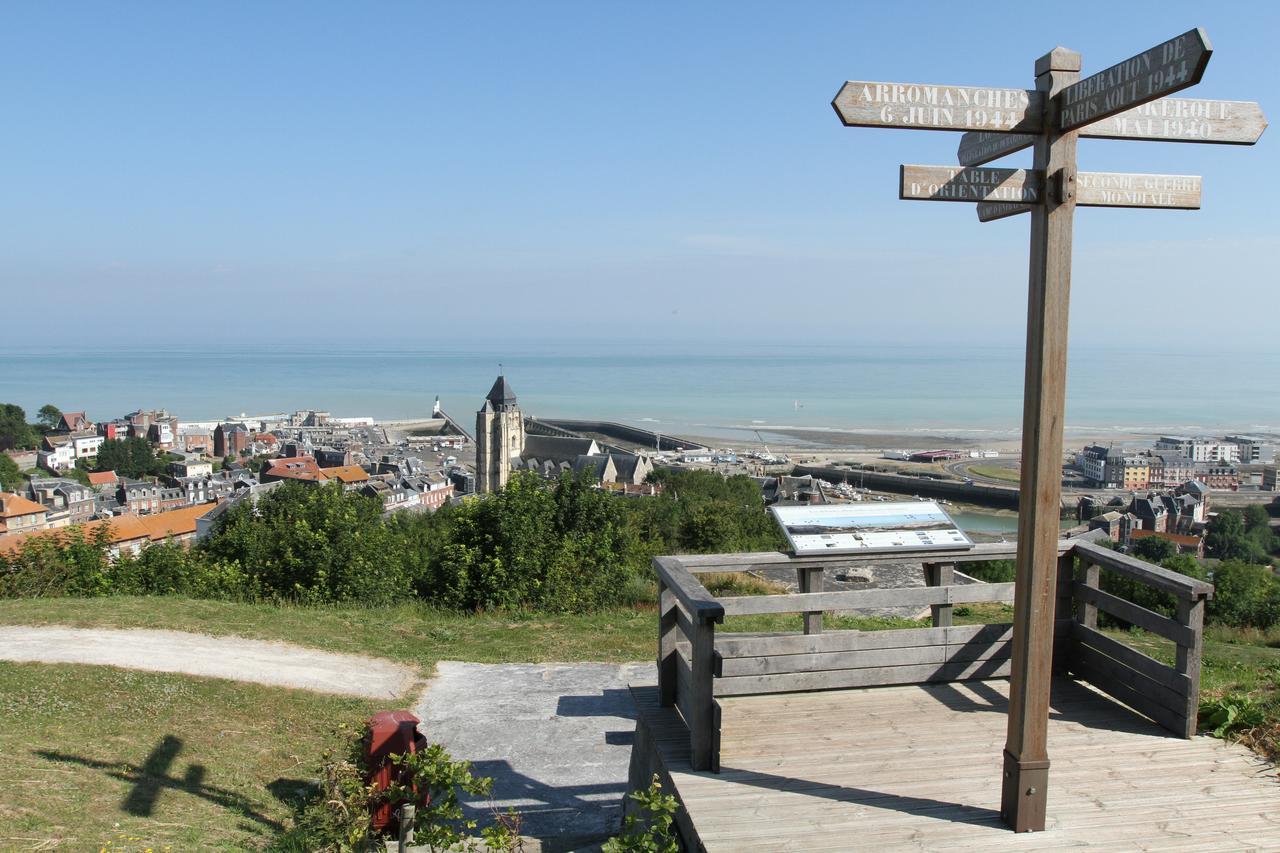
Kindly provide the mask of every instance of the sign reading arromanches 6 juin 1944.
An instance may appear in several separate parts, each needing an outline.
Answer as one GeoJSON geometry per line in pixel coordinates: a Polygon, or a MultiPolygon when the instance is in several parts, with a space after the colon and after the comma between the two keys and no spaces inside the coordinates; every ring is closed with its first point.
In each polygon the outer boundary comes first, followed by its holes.
{"type": "MultiPolygon", "coordinates": [[[[1080,137],[1116,139],[1248,145],[1256,144],[1268,124],[1257,102],[1194,99],[1162,98],[1116,114],[1080,129],[1080,137]]],[[[957,154],[959,165],[970,166],[981,165],[1031,146],[1036,139],[1035,135],[979,131],[972,131],[962,135],[957,154]]]]}
{"type": "MultiPolygon", "coordinates": [[[[1256,103],[1163,98],[1199,82],[1213,50],[1203,31],[1197,28],[1081,81],[1081,55],[1060,46],[1035,62],[1036,89],[1028,90],[847,82],[832,103],[844,125],[967,131],[958,152],[959,166],[900,166],[899,198],[974,203],[983,222],[1031,211],[1026,373],[1020,491],[1021,499],[1014,598],[1012,670],[1009,688],[1008,734],[1003,755],[1000,816],[1019,832],[1045,830],[1050,761],[1047,746],[1050,688],[1054,658],[1054,610],[1061,569],[1059,515],[1073,222],[1076,208],[1097,206],[1193,209],[1200,207],[1201,177],[1078,172],[1076,137],[1243,144],[1255,143],[1267,125],[1256,103]],[[984,168],[978,165],[1033,145],[1035,169],[984,168]]],[[[791,508],[798,517],[785,517],[781,508],[773,509],[797,552],[837,553],[844,547],[867,549],[870,536],[895,536],[889,547],[900,548],[935,534],[947,536],[941,518],[912,529],[915,519],[876,518],[859,520],[856,505],[791,508]]]]}
{"type": "Polygon", "coordinates": [[[1043,95],[1032,90],[964,87],[926,84],[849,81],[840,89],[832,103],[843,123],[848,126],[889,127],[944,130],[986,130],[1038,132],[1042,125],[1043,95]]]}
{"type": "Polygon", "coordinates": [[[1057,96],[1060,112],[1057,126],[1065,132],[1192,86],[1199,82],[1212,53],[1212,48],[1203,30],[1196,28],[1065,88],[1057,96]]]}

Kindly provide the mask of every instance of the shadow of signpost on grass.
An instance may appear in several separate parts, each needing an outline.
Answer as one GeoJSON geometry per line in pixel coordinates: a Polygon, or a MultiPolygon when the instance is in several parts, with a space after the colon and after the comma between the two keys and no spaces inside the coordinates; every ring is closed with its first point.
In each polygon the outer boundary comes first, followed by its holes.
{"type": "Polygon", "coordinates": [[[34,754],[49,761],[73,764],[104,772],[108,776],[132,785],[121,804],[121,809],[131,815],[151,818],[162,792],[166,790],[190,794],[242,815],[262,825],[278,830],[282,828],[281,823],[259,812],[247,797],[224,788],[206,784],[207,769],[201,764],[189,764],[181,776],[173,775],[170,771],[183,747],[183,741],[176,736],[166,735],[137,768],[124,764],[49,750],[33,750],[34,754]]]}

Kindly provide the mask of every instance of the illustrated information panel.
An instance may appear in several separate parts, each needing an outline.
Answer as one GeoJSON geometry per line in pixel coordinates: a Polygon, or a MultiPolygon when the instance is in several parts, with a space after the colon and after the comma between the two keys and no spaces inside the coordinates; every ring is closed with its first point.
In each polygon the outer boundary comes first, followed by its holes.
{"type": "Polygon", "coordinates": [[[860,503],[771,507],[771,511],[782,528],[795,554],[893,552],[944,548],[971,549],[974,543],[933,500],[889,503],[860,503]]]}

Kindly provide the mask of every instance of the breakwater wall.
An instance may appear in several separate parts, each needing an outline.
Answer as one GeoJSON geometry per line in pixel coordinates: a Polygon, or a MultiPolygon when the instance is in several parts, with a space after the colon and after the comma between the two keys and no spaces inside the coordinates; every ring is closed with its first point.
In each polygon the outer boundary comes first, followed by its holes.
{"type": "Polygon", "coordinates": [[[679,448],[699,448],[708,449],[706,445],[680,437],[655,432],[620,423],[589,420],[541,419],[542,423],[577,433],[595,433],[618,440],[630,442],[652,450],[673,451],[679,448]]]}
{"type": "MultiPolygon", "coordinates": [[[[990,485],[968,484],[951,480],[942,480],[841,467],[826,467],[797,465],[792,476],[811,476],[830,482],[848,482],[853,485],[897,494],[938,498],[1003,509],[1019,509],[1019,491],[1013,488],[990,485]]],[[[1060,517],[1075,517],[1075,503],[1072,499],[1069,511],[1065,504],[1060,511],[1060,517]]]]}

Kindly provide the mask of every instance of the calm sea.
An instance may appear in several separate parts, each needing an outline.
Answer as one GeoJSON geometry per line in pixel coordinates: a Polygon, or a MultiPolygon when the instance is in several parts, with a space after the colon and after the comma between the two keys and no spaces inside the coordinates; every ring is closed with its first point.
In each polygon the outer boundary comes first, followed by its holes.
{"type": "MultiPolygon", "coordinates": [[[[313,407],[339,415],[390,419],[426,416],[438,394],[446,410],[469,423],[502,363],[526,413],[547,417],[595,417],[635,423],[661,431],[732,436],[746,430],[782,426],[1006,436],[1020,423],[1023,354],[1020,348],[839,346],[764,346],[734,350],[707,346],[520,346],[507,350],[406,349],[386,350],[336,344],[310,347],[216,348],[59,348],[43,353],[0,348],[0,402],[20,403],[31,414],[45,402],[105,419],[141,407],[166,407],[185,420],[211,420],[233,414],[265,414],[313,407]]],[[[1217,355],[1189,347],[1165,352],[1076,349],[1070,364],[1067,421],[1070,430],[1242,430],[1280,432],[1280,354],[1217,355]]]]}

